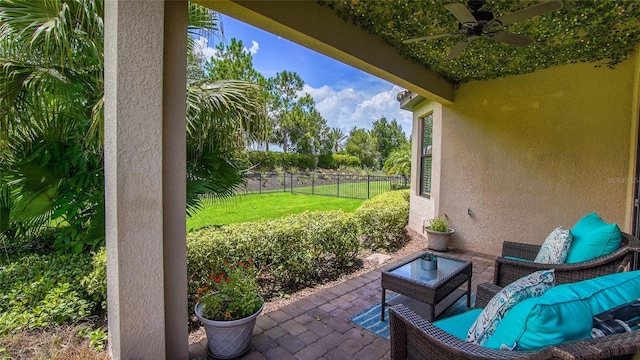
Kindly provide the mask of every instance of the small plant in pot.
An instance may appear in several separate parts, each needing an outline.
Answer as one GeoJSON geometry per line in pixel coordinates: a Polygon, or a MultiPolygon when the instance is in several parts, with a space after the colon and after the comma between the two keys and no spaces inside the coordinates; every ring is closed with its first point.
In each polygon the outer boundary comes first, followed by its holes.
{"type": "Polygon", "coordinates": [[[438,251],[448,251],[448,244],[451,236],[454,232],[454,230],[448,227],[447,217],[443,215],[442,216],[438,216],[430,220],[428,225],[423,228],[427,232],[427,236],[430,249],[438,251]]]}
{"type": "Polygon", "coordinates": [[[229,359],[238,357],[248,351],[251,346],[251,339],[256,320],[263,308],[264,302],[259,293],[260,289],[257,283],[257,271],[253,260],[234,263],[224,262],[222,273],[209,276],[209,285],[198,289],[198,301],[195,306],[195,314],[205,328],[207,336],[209,354],[213,357],[221,359],[229,359]]]}

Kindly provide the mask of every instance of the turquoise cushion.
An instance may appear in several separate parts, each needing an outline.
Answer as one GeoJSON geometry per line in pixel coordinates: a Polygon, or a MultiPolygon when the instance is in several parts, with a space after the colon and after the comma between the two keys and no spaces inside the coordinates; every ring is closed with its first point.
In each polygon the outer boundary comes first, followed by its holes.
{"type": "Polygon", "coordinates": [[[571,234],[574,238],[565,263],[575,263],[590,260],[600,256],[606,255],[616,250],[620,247],[622,239],[621,231],[616,223],[609,224],[604,221],[594,212],[587,215],[578,221],[571,230],[571,234]]]}
{"type": "Polygon", "coordinates": [[[434,322],[433,325],[454,336],[464,341],[466,339],[468,331],[471,326],[475,321],[478,316],[482,311],[482,309],[478,308],[476,309],[472,309],[463,313],[440,320],[434,322]]]}
{"type": "Polygon", "coordinates": [[[542,296],[525,300],[514,307],[506,314],[484,346],[493,349],[507,348],[519,350],[534,350],[565,342],[589,338],[592,325],[592,316],[640,297],[640,271],[613,274],[570,284],[558,285],[550,289],[542,296]]]}
{"type": "Polygon", "coordinates": [[[540,296],[555,285],[554,269],[538,271],[523,277],[502,288],[499,292],[495,294],[485,307],[482,312],[468,330],[467,341],[477,345],[483,345],[491,336],[507,312],[520,302],[528,298],[533,297],[540,296]]]}

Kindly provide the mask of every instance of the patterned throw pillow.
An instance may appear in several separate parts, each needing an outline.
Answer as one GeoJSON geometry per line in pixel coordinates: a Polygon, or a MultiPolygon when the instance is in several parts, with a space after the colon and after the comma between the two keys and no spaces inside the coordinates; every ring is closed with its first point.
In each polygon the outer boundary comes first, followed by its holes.
{"type": "Polygon", "coordinates": [[[551,232],[542,245],[534,261],[535,263],[554,264],[561,264],[566,261],[573,239],[569,229],[565,229],[561,226],[551,232]]]}
{"type": "Polygon", "coordinates": [[[483,345],[493,333],[498,325],[509,309],[525,299],[539,296],[555,285],[554,269],[549,270],[543,270],[533,273],[521,278],[506,286],[494,296],[483,310],[469,329],[466,341],[478,345],[483,345]]]}

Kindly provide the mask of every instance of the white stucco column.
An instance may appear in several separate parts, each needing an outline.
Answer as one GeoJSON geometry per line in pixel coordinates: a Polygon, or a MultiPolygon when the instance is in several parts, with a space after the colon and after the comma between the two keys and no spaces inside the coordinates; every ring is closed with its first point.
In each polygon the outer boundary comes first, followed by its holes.
{"type": "Polygon", "coordinates": [[[106,0],[105,5],[105,162],[108,310],[110,348],[113,359],[182,359],[188,356],[186,314],[185,173],[186,3],[160,0],[126,1],[106,0]]]}

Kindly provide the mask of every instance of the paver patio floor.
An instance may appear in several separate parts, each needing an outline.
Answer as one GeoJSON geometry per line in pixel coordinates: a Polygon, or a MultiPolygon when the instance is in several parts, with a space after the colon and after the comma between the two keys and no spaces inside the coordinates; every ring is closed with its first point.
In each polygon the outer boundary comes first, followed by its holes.
{"type": "MultiPolygon", "coordinates": [[[[380,282],[381,268],[391,263],[385,263],[379,268],[292,303],[285,305],[279,309],[259,316],[254,331],[252,349],[240,359],[247,360],[285,360],[289,359],[310,360],[367,359],[365,360],[390,359],[390,342],[381,338],[349,321],[349,317],[375,304],[380,302],[381,292],[380,282]]],[[[476,292],[477,284],[493,280],[494,258],[479,254],[453,250],[446,253],[447,256],[463,259],[470,259],[473,263],[472,291],[476,292]]],[[[206,338],[189,346],[190,359],[207,359],[206,338]]]]}

